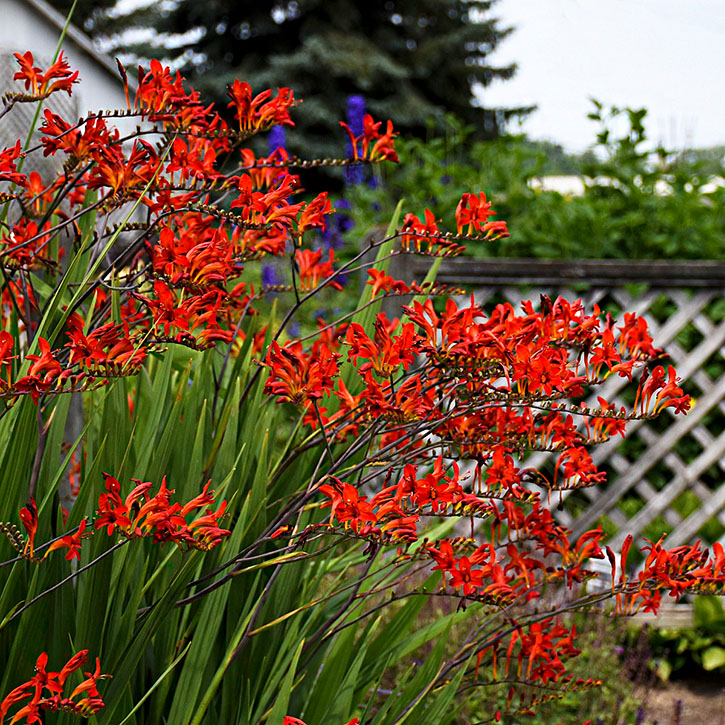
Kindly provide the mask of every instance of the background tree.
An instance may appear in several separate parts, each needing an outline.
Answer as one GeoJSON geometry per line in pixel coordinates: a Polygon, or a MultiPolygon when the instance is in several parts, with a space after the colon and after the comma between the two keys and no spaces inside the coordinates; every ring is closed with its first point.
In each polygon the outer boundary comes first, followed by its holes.
{"type": "MultiPolygon", "coordinates": [[[[123,17],[97,10],[81,5],[79,22],[101,39],[109,51],[129,60],[159,55],[159,47],[211,101],[225,101],[223,88],[236,77],[246,78],[254,88],[290,86],[305,102],[305,118],[287,138],[291,151],[315,156],[340,154],[337,125],[350,96],[363,96],[366,110],[375,116],[392,118],[398,130],[407,135],[424,136],[431,118],[440,128],[445,114],[450,112],[463,122],[472,125],[478,138],[496,137],[508,118],[526,114],[532,107],[501,109],[481,105],[471,90],[514,76],[516,64],[499,67],[490,64],[489,56],[513,29],[501,27],[491,11],[496,0],[373,0],[364,5],[350,0],[300,0],[251,2],[247,0],[179,0],[171,10],[163,3],[155,3],[123,17]],[[155,36],[133,45],[123,28],[155,28],[155,36]]],[[[71,0],[54,0],[61,9],[71,4],[71,0]]]]}
{"type": "Polygon", "coordinates": [[[118,0],[76,0],[75,5],[73,0],[49,0],[50,4],[66,15],[73,9],[72,22],[94,37],[110,33],[121,17],[121,24],[125,26],[123,20],[127,17],[114,10],[118,0]]]}

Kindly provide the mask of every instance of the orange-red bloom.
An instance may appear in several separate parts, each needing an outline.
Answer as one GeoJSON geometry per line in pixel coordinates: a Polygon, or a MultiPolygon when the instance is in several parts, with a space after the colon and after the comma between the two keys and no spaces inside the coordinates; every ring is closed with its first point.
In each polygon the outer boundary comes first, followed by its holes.
{"type": "Polygon", "coordinates": [[[265,385],[265,393],[277,395],[279,402],[286,401],[298,404],[305,404],[318,400],[331,392],[339,370],[338,366],[339,354],[331,352],[327,346],[321,345],[317,348],[316,355],[307,354],[303,351],[300,343],[293,343],[281,348],[274,340],[269,349],[264,365],[271,370],[265,385]]]}
{"type": "Polygon", "coordinates": [[[64,690],[66,680],[70,674],[80,669],[86,663],[88,650],[82,650],[70,658],[59,672],[47,672],[48,655],[43,651],[36,660],[34,677],[12,690],[0,703],[0,725],[13,707],[27,700],[13,715],[10,724],[23,722],[27,725],[42,723],[41,711],[63,711],[82,717],[89,717],[105,707],[104,703],[97,688],[98,681],[111,676],[101,674],[100,662],[97,658],[95,673],[86,672],[86,679],[66,697],[64,690]],[[75,699],[80,695],[85,695],[79,699],[75,699]]]}
{"type": "Polygon", "coordinates": [[[14,53],[20,68],[13,77],[14,80],[24,81],[25,89],[35,96],[44,98],[56,91],[62,90],[71,95],[73,84],[78,82],[78,71],[72,72],[61,51],[57,61],[49,67],[44,73],[41,68],[34,65],[34,60],[32,52],[28,51],[24,54],[14,53]]]}
{"type": "Polygon", "coordinates": [[[23,552],[24,556],[32,558],[34,554],[35,537],[37,533],[38,523],[38,516],[37,507],[35,501],[31,498],[26,506],[19,511],[19,516],[27,535],[26,543],[23,552]]]}
{"type": "Polygon", "coordinates": [[[235,80],[229,89],[228,94],[231,100],[227,107],[233,108],[235,112],[235,118],[238,122],[240,131],[254,132],[259,131],[266,131],[274,125],[294,125],[289,116],[289,109],[295,105],[293,90],[286,88],[280,88],[273,99],[271,90],[266,90],[253,97],[251,87],[248,83],[235,80]]]}
{"type": "Polygon", "coordinates": [[[65,557],[68,561],[75,558],[80,559],[80,548],[86,526],[86,521],[84,518],[81,522],[77,531],[62,537],[49,546],[45,554],[46,557],[52,551],[63,548],[69,549],[65,557]]]}
{"type": "Polygon", "coordinates": [[[158,492],[152,497],[149,493],[153,483],[134,480],[137,485],[125,498],[121,498],[119,480],[104,472],[106,480],[106,492],[99,497],[98,516],[93,523],[96,529],[105,528],[109,536],[117,531],[127,538],[132,539],[151,536],[156,543],[174,543],[181,548],[212,549],[232,532],[219,527],[219,522],[225,515],[226,501],[222,501],[216,512],[209,508],[190,522],[186,518],[200,509],[215,504],[214,492],[209,490],[209,482],[204,488],[202,493],[184,505],[170,500],[174,490],[169,490],[164,476],[158,492]]]}

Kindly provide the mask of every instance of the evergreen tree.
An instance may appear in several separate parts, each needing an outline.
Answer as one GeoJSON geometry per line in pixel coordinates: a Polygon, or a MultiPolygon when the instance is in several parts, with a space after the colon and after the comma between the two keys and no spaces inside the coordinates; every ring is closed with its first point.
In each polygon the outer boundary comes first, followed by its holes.
{"type": "MultiPolygon", "coordinates": [[[[472,84],[486,85],[513,77],[516,66],[495,67],[489,64],[488,57],[513,28],[501,28],[491,12],[496,0],[341,0],[176,0],[171,9],[164,3],[153,4],[125,18],[123,25],[153,26],[167,47],[161,53],[181,67],[185,75],[208,99],[223,103],[225,86],[237,77],[247,80],[256,89],[288,85],[305,102],[304,120],[287,136],[290,152],[319,156],[340,155],[341,137],[338,125],[351,95],[363,97],[366,110],[378,118],[392,118],[396,129],[407,135],[424,135],[431,120],[440,125],[446,112],[473,126],[478,138],[496,137],[508,117],[528,113],[532,108],[497,109],[475,105],[472,84]]],[[[147,45],[131,46],[123,41],[122,51],[140,58],[160,54],[147,45]]],[[[97,28],[110,28],[97,11],[92,20],[97,28]]]]}
{"type": "Polygon", "coordinates": [[[118,0],[74,0],[54,0],[48,0],[57,10],[67,16],[72,8],[73,12],[71,20],[77,26],[93,37],[109,32],[117,20],[118,14],[113,11],[118,0]]]}

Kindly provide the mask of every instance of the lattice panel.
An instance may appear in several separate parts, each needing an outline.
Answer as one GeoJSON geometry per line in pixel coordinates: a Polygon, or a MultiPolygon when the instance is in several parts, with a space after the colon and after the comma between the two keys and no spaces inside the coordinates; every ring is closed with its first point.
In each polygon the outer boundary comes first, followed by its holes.
{"type": "MultiPolygon", "coordinates": [[[[694,408],[685,416],[674,416],[669,408],[656,420],[630,422],[626,440],[619,438],[592,448],[593,459],[608,475],[608,484],[579,490],[562,492],[561,500],[551,500],[556,519],[579,534],[599,524],[609,533],[615,549],[629,532],[637,539],[656,538],[667,530],[669,547],[702,539],[709,544],[725,537],[725,354],[725,302],[721,290],[712,288],[696,290],[652,287],[638,295],[623,287],[606,287],[578,293],[569,287],[532,287],[504,286],[473,289],[476,301],[487,307],[504,300],[518,307],[523,299],[537,304],[541,294],[583,300],[588,310],[594,303],[620,317],[623,311],[634,311],[648,319],[655,346],[665,349],[683,382],[683,387],[695,400],[694,408]]],[[[633,400],[635,386],[616,376],[598,388],[597,394],[620,405],[633,400]]],[[[553,454],[535,453],[519,464],[553,470],[553,454]]],[[[596,407],[596,395],[588,402],[596,407]]]]}

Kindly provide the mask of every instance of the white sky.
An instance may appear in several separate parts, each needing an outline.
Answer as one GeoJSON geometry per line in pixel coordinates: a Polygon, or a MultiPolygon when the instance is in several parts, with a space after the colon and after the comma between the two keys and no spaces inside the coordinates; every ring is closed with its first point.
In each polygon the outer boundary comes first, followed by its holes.
{"type": "Polygon", "coordinates": [[[725,143],[725,0],[501,0],[493,8],[503,27],[514,25],[516,29],[489,58],[493,64],[518,63],[519,69],[513,80],[490,85],[481,98],[487,106],[513,106],[537,103],[540,108],[525,121],[522,129],[533,138],[546,138],[562,144],[567,150],[580,151],[593,143],[597,125],[585,117],[593,109],[588,97],[595,97],[603,103],[649,109],[646,125],[650,138],[670,148],[701,147],[725,143]]]}

